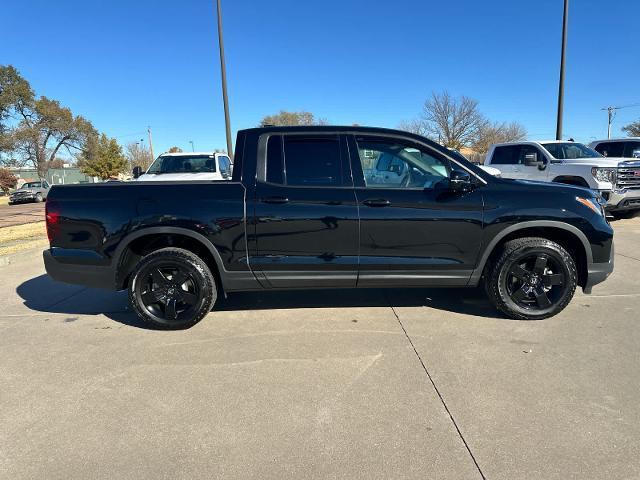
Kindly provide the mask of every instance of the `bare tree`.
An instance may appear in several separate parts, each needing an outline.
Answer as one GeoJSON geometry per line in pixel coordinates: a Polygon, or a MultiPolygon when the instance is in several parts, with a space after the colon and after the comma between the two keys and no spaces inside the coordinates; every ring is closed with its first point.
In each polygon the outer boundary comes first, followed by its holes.
{"type": "Polygon", "coordinates": [[[465,96],[454,98],[446,91],[439,93],[433,92],[431,98],[425,102],[421,120],[425,132],[444,146],[458,150],[463,147],[471,145],[476,141],[480,130],[487,122],[483,115],[478,111],[478,101],[465,96]]]}
{"type": "Polygon", "coordinates": [[[184,151],[179,147],[177,146],[173,146],[169,148],[168,153],[180,153],[184,151]]]}
{"type": "Polygon", "coordinates": [[[424,123],[421,119],[415,119],[409,120],[401,121],[399,125],[398,124],[398,129],[411,133],[423,136],[429,136],[424,123]]]}
{"type": "Polygon", "coordinates": [[[316,118],[313,113],[304,111],[296,112],[289,112],[282,110],[278,114],[265,116],[260,122],[260,126],[271,125],[282,126],[315,125],[325,125],[328,123],[323,119],[316,118]]]}
{"type": "Polygon", "coordinates": [[[527,136],[527,131],[523,125],[515,121],[510,123],[492,123],[488,122],[480,128],[476,141],[472,145],[473,150],[483,156],[485,156],[491,144],[525,140],[527,136]]]}
{"type": "Polygon", "coordinates": [[[131,170],[138,165],[143,171],[147,170],[153,161],[150,151],[145,146],[138,142],[131,142],[125,146],[125,155],[127,159],[129,168],[131,170]]]}

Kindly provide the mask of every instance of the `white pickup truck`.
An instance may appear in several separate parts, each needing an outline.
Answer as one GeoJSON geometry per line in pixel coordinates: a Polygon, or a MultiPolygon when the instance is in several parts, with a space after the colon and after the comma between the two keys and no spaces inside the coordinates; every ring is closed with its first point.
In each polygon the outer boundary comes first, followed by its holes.
{"type": "Polygon", "coordinates": [[[499,169],[503,177],[578,185],[599,191],[607,203],[605,208],[615,214],[640,208],[640,161],[621,158],[604,157],[596,151],[580,143],[568,141],[523,141],[511,143],[495,144],[490,147],[485,164],[499,169]]]}
{"type": "Polygon", "coordinates": [[[227,154],[210,152],[180,152],[176,153],[162,153],[143,174],[140,169],[134,169],[134,177],[139,181],[176,181],[209,180],[230,180],[232,173],[232,164],[227,154]]]}

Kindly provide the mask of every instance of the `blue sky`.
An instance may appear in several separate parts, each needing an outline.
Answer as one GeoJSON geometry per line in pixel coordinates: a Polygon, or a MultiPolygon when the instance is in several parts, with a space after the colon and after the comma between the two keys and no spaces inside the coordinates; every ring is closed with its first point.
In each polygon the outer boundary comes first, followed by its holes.
{"type": "MultiPolygon", "coordinates": [[[[477,99],[483,112],[494,121],[518,120],[525,125],[532,139],[554,138],[562,0],[468,0],[460,1],[396,0],[388,2],[364,0],[224,0],[223,7],[232,130],[256,126],[263,116],[281,110],[308,110],[332,123],[396,127],[401,120],[417,116],[430,92],[443,90],[477,99]]],[[[225,147],[224,126],[213,0],[153,1],[10,0],[3,2],[1,21],[0,64],[14,64],[40,94],[55,98],[91,120],[97,128],[125,143],[145,138],[146,125],[152,125],[156,154],[175,144],[187,150],[192,139],[198,151],[225,147]]],[[[585,142],[606,136],[606,113],[599,108],[640,102],[640,67],[637,38],[640,1],[572,0],[570,12],[564,134],[585,142]]],[[[640,107],[620,110],[614,124],[614,134],[619,135],[621,126],[640,117],[640,107]]]]}

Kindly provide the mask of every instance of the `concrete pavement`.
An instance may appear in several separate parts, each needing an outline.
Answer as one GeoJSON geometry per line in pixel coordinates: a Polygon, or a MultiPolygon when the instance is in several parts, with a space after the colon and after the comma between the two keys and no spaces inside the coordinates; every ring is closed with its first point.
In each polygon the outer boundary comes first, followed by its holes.
{"type": "Polygon", "coordinates": [[[39,253],[26,254],[0,270],[0,478],[401,478],[500,479],[637,478],[640,474],[640,395],[639,366],[640,255],[635,252],[640,238],[640,219],[616,222],[616,272],[589,297],[579,293],[567,309],[554,319],[523,323],[499,317],[479,290],[442,290],[286,292],[232,295],[201,323],[187,331],[161,332],[145,329],[127,308],[125,295],[54,283],[45,276],[39,253]]]}

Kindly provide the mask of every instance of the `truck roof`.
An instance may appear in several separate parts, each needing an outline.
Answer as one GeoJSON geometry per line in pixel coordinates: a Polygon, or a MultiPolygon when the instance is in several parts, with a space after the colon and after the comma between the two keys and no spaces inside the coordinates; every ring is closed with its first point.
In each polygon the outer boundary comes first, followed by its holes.
{"type": "Polygon", "coordinates": [[[617,142],[636,141],[640,141],[640,137],[624,137],[620,138],[602,139],[601,139],[590,142],[591,144],[595,143],[610,142],[617,142]]]}
{"type": "Polygon", "coordinates": [[[322,125],[317,126],[271,126],[259,127],[241,130],[238,132],[249,133],[288,132],[362,132],[386,134],[400,134],[406,136],[412,136],[424,139],[426,138],[409,132],[399,130],[377,127],[360,126],[322,125]]]}
{"type": "MultiPolygon", "coordinates": [[[[166,153],[161,153],[160,156],[177,156],[175,157],[182,156],[203,156],[205,155],[212,156],[216,154],[216,152],[164,152],[166,153]]],[[[218,152],[218,154],[222,155],[226,155],[227,154],[218,152]]]]}

